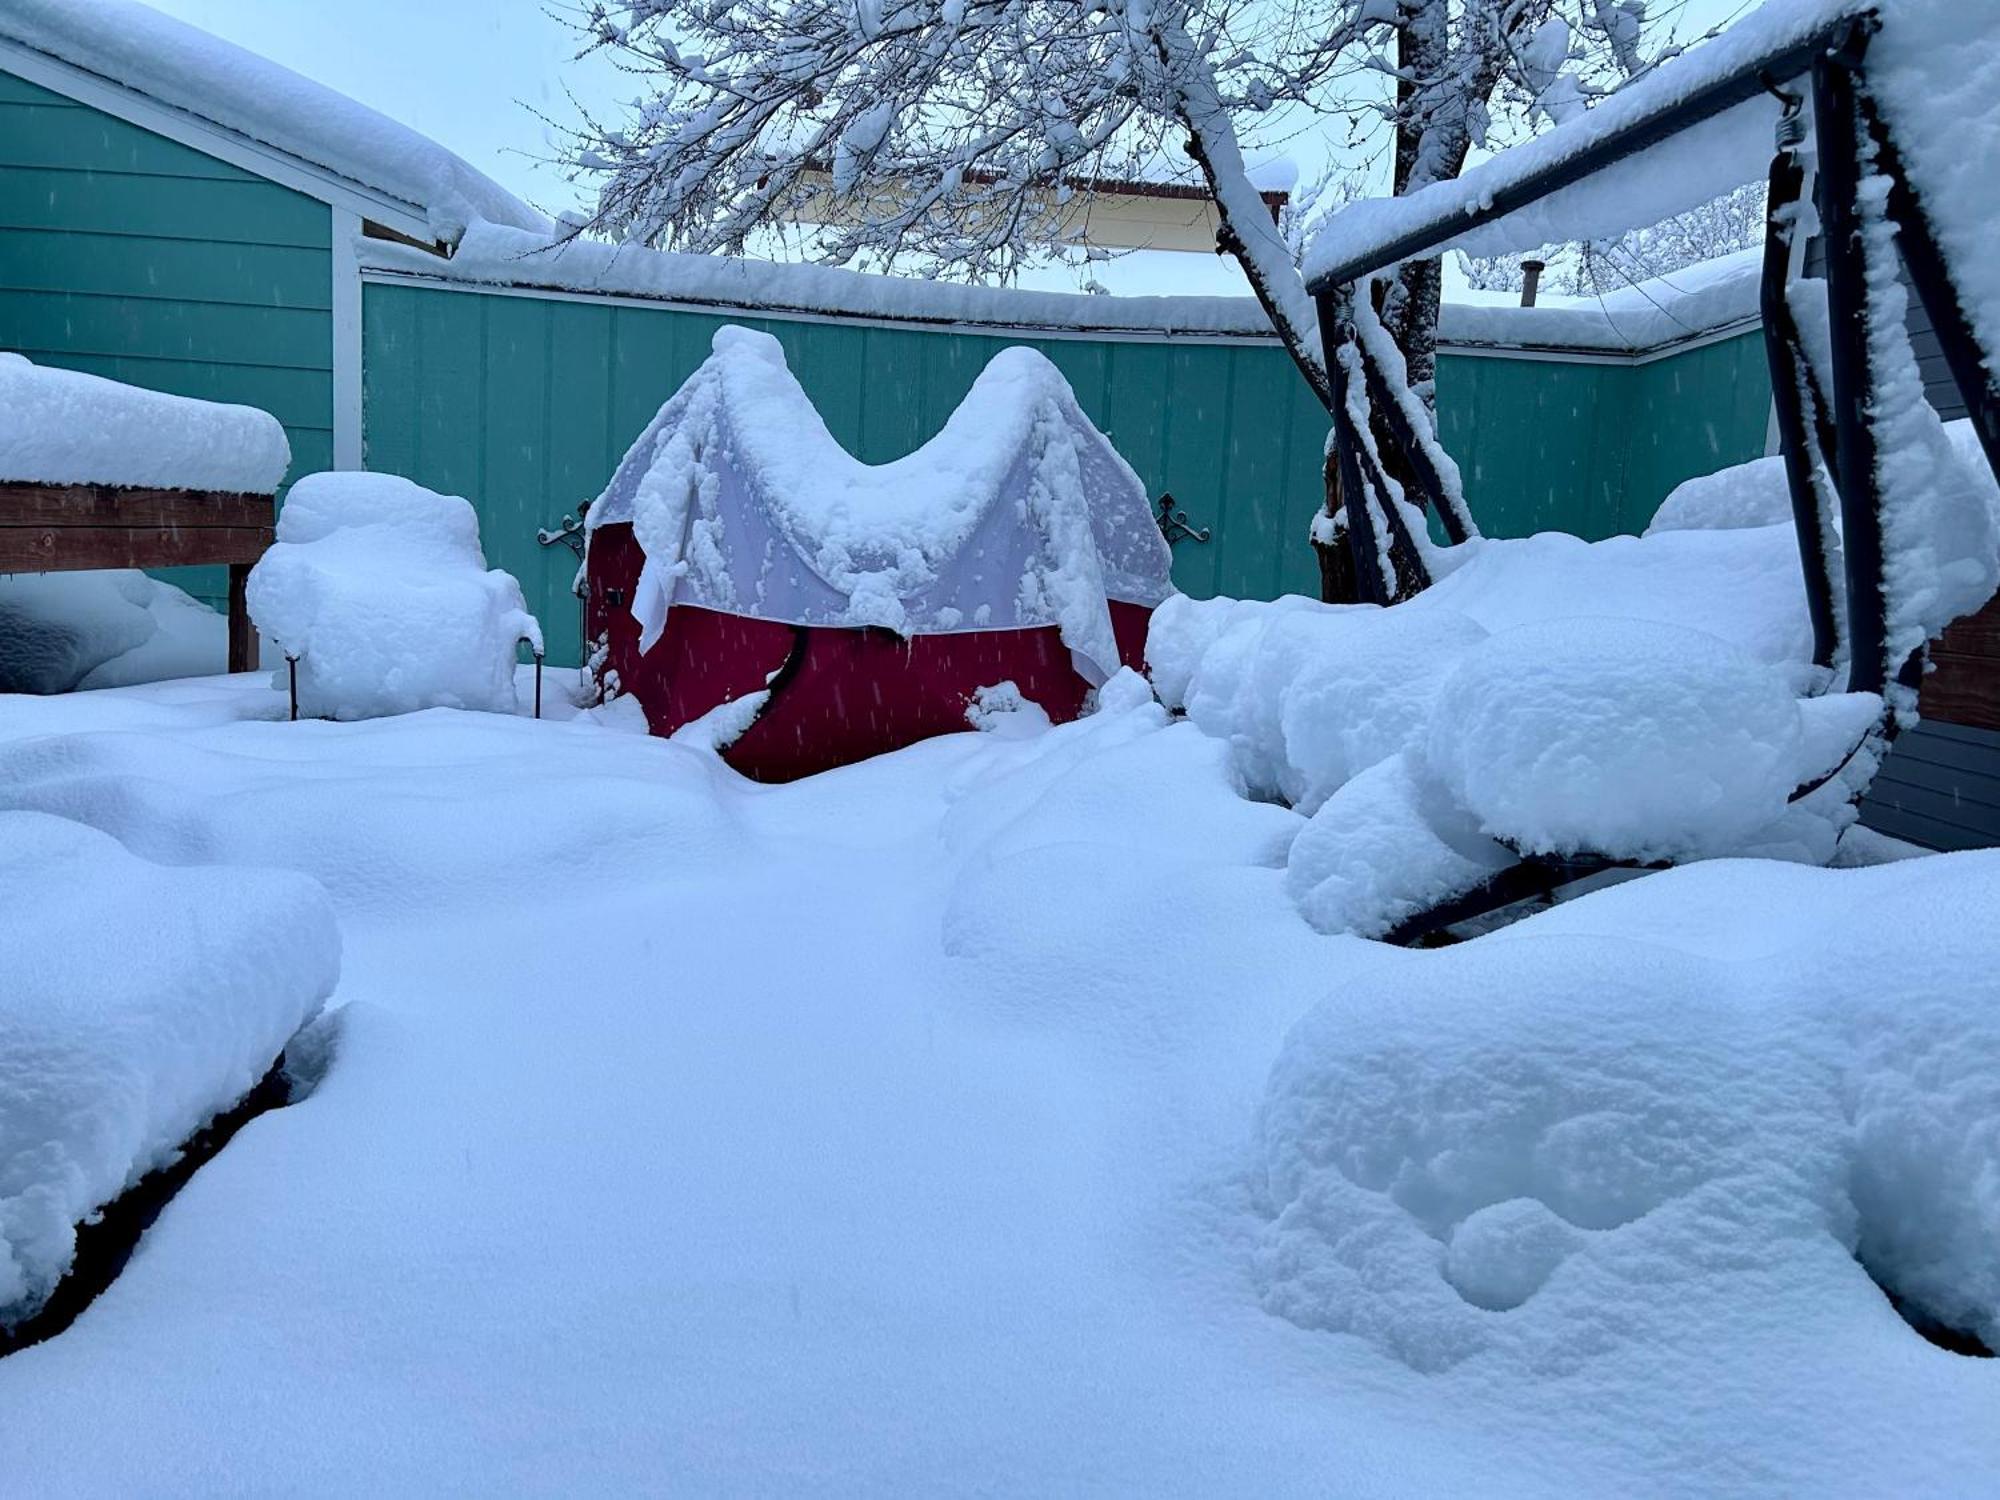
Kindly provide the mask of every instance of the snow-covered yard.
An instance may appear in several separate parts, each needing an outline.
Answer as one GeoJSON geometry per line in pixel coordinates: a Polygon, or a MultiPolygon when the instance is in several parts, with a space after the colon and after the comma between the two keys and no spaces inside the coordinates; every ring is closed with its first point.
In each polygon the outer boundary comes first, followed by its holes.
{"type": "Polygon", "coordinates": [[[67,1333],[0,1362],[7,1488],[20,1493],[1415,1493],[1988,1494],[2000,1475],[1999,1370],[1918,1338],[1855,1259],[1964,1328],[2000,1331],[1991,1247],[2000,1233],[2000,1058],[1990,913],[2000,907],[2000,854],[1946,856],[1851,871],[1713,862],[1603,891],[1492,937],[1434,954],[1315,934],[1284,893],[1282,857],[1301,815],[1244,795],[1229,744],[1165,713],[1127,673],[1090,718],[1049,730],[1030,713],[781,788],[743,782],[709,753],[581,715],[559,722],[439,710],[362,723],[288,722],[265,679],[212,679],[0,704],[0,801],[93,824],[157,864],[288,868],[326,887],[342,934],[331,1065],[303,1101],[255,1120],[168,1207],[128,1268],[67,1333]]]}

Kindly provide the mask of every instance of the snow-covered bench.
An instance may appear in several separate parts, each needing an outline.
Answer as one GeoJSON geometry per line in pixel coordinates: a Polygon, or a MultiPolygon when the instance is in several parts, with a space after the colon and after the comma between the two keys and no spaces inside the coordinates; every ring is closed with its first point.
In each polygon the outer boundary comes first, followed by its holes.
{"type": "Polygon", "coordinates": [[[277,420],[261,410],[177,397],[67,370],[39,367],[16,354],[0,354],[0,574],[222,565],[229,569],[229,671],[255,668],[255,641],[243,595],[247,575],[273,538],[275,493],[291,460],[288,442],[277,420]]]}

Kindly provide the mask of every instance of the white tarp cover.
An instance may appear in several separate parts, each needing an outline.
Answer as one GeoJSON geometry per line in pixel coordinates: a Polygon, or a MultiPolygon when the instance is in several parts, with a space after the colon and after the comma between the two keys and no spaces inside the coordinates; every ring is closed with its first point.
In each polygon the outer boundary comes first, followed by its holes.
{"type": "Polygon", "coordinates": [[[632,606],[645,650],[657,640],[673,603],[800,625],[885,628],[904,636],[1057,625],[1081,675],[1095,685],[1119,668],[1107,601],[1153,606],[1171,593],[1170,558],[1139,478],[1082,412],[1064,377],[1043,355],[1020,346],[997,353],[939,433],[905,457],[875,467],[856,460],[832,437],[771,336],[730,325],[716,332],[712,354],[667,402],[627,455],[589,514],[590,527],[629,521],[647,558],[632,606]]]}

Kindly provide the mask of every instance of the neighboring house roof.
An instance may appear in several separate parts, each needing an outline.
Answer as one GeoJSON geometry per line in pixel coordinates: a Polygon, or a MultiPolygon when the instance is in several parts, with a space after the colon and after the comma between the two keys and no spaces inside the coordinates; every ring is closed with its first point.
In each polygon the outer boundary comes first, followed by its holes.
{"type": "Polygon", "coordinates": [[[214,154],[331,202],[341,202],[413,238],[454,243],[475,218],[528,231],[547,229],[546,218],[435,141],[298,73],[132,0],[0,0],[0,67],[68,96],[193,144],[177,123],[250,148],[214,154]]]}

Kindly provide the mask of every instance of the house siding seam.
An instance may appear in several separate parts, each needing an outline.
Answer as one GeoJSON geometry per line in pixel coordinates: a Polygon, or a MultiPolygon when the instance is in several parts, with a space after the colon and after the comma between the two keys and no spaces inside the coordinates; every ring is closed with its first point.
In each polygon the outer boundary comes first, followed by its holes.
{"type": "MultiPolygon", "coordinates": [[[[35,360],[193,398],[253,405],[271,412],[285,427],[294,458],[286,480],[333,465],[331,212],[324,203],[0,70],[0,346],[35,360]]],[[[223,569],[175,569],[160,573],[213,604],[227,595],[223,569]]]]}

